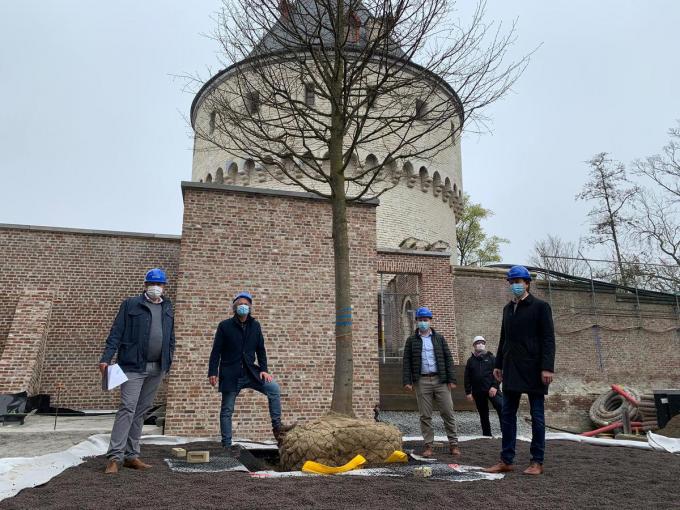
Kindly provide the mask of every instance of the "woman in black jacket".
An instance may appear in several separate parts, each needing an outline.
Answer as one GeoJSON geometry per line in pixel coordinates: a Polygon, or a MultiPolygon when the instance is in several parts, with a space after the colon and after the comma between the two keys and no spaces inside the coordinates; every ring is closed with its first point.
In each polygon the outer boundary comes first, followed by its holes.
{"type": "Polygon", "coordinates": [[[480,418],[483,436],[492,436],[489,415],[489,408],[488,404],[490,401],[498,416],[500,424],[501,419],[502,395],[499,389],[499,384],[492,373],[495,366],[495,356],[490,352],[486,350],[486,340],[481,336],[476,336],[473,342],[473,352],[466,364],[464,375],[464,385],[467,399],[475,402],[480,418]]]}

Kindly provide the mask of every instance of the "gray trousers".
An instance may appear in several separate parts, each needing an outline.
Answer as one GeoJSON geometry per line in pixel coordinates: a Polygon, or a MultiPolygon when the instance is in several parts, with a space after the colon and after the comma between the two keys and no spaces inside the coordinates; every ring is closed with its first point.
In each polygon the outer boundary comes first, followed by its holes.
{"type": "Polygon", "coordinates": [[[420,425],[425,444],[432,444],[434,441],[434,431],[432,424],[433,400],[437,403],[444,423],[446,432],[450,445],[457,445],[457,428],[454,416],[454,410],[451,392],[446,383],[440,383],[437,375],[432,376],[421,376],[415,385],[417,402],[420,415],[420,425]]]}
{"type": "Polygon", "coordinates": [[[106,455],[108,459],[120,461],[124,459],[129,460],[137,458],[140,453],[139,441],[141,436],[144,418],[149,409],[152,405],[163,375],[160,369],[160,363],[147,363],[146,371],[141,373],[131,372],[125,372],[129,380],[121,385],[121,403],[116,415],[111,435],[109,449],[106,455]]]}

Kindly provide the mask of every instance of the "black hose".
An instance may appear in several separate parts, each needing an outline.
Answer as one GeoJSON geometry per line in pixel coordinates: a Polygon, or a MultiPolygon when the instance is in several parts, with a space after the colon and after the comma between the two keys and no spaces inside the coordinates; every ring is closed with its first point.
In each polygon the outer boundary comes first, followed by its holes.
{"type": "MultiPolygon", "coordinates": [[[[546,424],[545,427],[552,430],[556,430],[562,432],[578,435],[582,433],[581,432],[571,431],[573,430],[564,429],[552,426],[550,426],[546,424]]],[[[529,417],[524,416],[525,422],[532,423],[532,419],[529,417]]]]}

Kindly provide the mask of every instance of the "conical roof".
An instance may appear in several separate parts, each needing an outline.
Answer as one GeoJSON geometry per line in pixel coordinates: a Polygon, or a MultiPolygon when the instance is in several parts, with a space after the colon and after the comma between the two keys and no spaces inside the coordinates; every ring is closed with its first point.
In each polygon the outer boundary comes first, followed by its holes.
{"type": "MultiPolygon", "coordinates": [[[[315,0],[299,0],[295,2],[281,0],[280,5],[281,15],[275,24],[254,48],[249,57],[254,57],[294,50],[298,46],[302,49],[307,49],[311,45],[328,48],[333,47],[335,39],[331,26],[331,17],[333,13],[328,11],[326,6],[315,0]]],[[[376,20],[371,17],[371,13],[359,2],[348,0],[344,0],[348,14],[347,25],[356,27],[356,36],[350,32],[345,48],[362,50],[370,43],[372,30],[380,25],[381,20],[376,20]],[[349,11],[353,6],[355,11],[349,11]]],[[[382,47],[378,49],[393,57],[402,58],[405,54],[393,39],[389,38],[386,43],[381,43],[382,47]]]]}

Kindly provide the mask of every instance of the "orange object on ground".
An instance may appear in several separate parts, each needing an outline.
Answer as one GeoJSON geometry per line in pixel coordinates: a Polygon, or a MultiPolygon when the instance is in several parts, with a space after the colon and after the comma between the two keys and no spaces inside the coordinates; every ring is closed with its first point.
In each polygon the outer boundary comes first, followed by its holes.
{"type": "Polygon", "coordinates": [[[612,384],[611,389],[616,392],[622,396],[632,404],[637,407],[638,405],[639,407],[639,401],[634,398],[634,397],[624,390],[621,386],[616,384],[612,384]]]}

